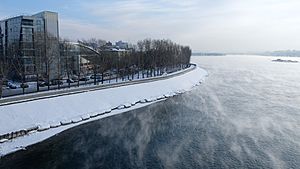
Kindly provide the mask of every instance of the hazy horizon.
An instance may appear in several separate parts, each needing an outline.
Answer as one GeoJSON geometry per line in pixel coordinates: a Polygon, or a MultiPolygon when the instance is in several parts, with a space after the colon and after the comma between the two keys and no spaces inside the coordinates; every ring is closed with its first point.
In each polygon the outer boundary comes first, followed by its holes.
{"type": "Polygon", "coordinates": [[[12,16],[26,13],[31,14],[45,10],[55,11],[59,13],[60,36],[74,40],[84,38],[91,38],[93,37],[113,41],[123,40],[132,43],[145,38],[164,39],[170,39],[176,42],[184,45],[188,45],[196,52],[200,51],[205,52],[257,52],[294,49],[299,49],[298,44],[300,37],[299,33],[300,27],[300,11],[298,8],[300,5],[300,1],[294,0],[246,0],[242,1],[226,0],[208,1],[210,0],[191,0],[187,1],[175,0],[160,0],[156,1],[144,0],[127,0],[119,1],[115,0],[109,1],[106,0],[102,1],[90,0],[84,1],[76,0],[70,1],[66,0],[56,1],[46,0],[42,2],[36,0],[20,1],[1,0],[0,17],[2,19],[12,16]]]}

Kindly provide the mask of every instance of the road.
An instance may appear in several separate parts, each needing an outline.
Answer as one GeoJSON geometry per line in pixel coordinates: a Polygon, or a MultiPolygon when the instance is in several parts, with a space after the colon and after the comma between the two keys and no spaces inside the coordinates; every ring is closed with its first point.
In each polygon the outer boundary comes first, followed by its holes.
{"type": "MultiPolygon", "coordinates": [[[[67,84],[64,85],[60,88],[66,88],[63,90],[54,90],[58,88],[56,87],[58,86],[50,86],[53,90],[42,92],[37,92],[30,94],[21,95],[9,97],[4,98],[0,99],[0,107],[2,106],[32,101],[42,99],[44,99],[56,97],[67,95],[75,94],[92,91],[96,90],[100,90],[110,88],[119,87],[128,85],[132,85],[142,83],[146,83],[154,81],[166,79],[174,77],[179,75],[184,74],[196,68],[196,65],[192,64],[190,67],[183,70],[171,73],[171,74],[153,77],[148,78],[123,81],[120,78],[118,82],[109,83],[106,80],[104,84],[95,85],[92,85],[94,80],[90,80],[86,83],[91,85],[84,85],[79,87],[74,87],[70,88],[69,89],[67,84]]],[[[21,89],[13,89],[19,92],[23,90],[21,89]]],[[[42,90],[47,90],[47,87],[43,87],[42,90]]],[[[80,82],[84,84],[86,82],[80,82]]],[[[76,83],[72,85],[76,86],[76,83]]]]}

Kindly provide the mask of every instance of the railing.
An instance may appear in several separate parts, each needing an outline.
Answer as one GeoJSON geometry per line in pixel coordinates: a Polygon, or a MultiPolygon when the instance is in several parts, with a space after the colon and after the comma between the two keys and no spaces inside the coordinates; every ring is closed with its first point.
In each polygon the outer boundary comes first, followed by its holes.
{"type": "MultiPolygon", "coordinates": [[[[133,72],[133,71],[122,74],[122,72],[118,73],[109,73],[109,75],[104,75],[102,79],[102,74],[96,74],[96,79],[93,79],[89,77],[95,74],[83,75],[85,78],[89,78],[89,79],[84,80],[80,80],[80,78],[78,78],[76,82],[72,83],[68,83],[66,78],[64,79],[56,80],[56,83],[48,84],[43,86],[39,86],[39,88],[37,88],[37,83],[36,81],[30,82],[27,83],[29,86],[23,89],[22,86],[21,88],[19,83],[12,83],[15,85],[16,89],[11,89],[7,85],[7,88],[3,88],[2,93],[2,99],[0,96],[0,101],[5,98],[38,93],[43,92],[47,92],[57,90],[65,90],[71,88],[86,86],[92,85],[96,85],[108,83],[110,84],[113,83],[117,83],[120,81],[130,81],[138,79],[142,79],[145,74],[146,77],[146,75],[145,71],[135,71],[136,73],[133,72]],[[60,83],[63,82],[63,84],[57,84],[60,83]]],[[[171,70],[165,73],[171,73],[182,69],[178,67],[176,68],[171,70]]],[[[160,73],[156,73],[156,75],[153,71],[153,74],[149,74],[149,76],[153,77],[154,76],[159,76],[162,74],[160,73]]]]}

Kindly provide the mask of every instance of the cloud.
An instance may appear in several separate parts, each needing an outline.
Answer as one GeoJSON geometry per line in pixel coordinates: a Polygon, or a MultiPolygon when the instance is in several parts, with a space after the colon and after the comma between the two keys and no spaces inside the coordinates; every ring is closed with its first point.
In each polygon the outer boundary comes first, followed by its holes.
{"type": "Polygon", "coordinates": [[[228,52],[273,50],[282,49],[296,49],[300,38],[299,32],[300,26],[300,11],[296,8],[300,6],[300,1],[294,0],[246,0],[242,1],[230,0],[218,0],[214,1],[204,0],[159,0],[155,1],[145,0],[125,0],[121,1],[86,1],[80,2],[82,12],[87,15],[86,20],[82,20],[66,19],[61,22],[61,27],[63,34],[73,37],[98,37],[109,40],[126,40],[132,42],[149,37],[154,38],[163,38],[170,39],[182,44],[189,45],[194,49],[205,51],[223,51],[228,52]]]}
{"type": "MultiPolygon", "coordinates": [[[[65,25],[71,28],[74,28],[82,33],[79,35],[89,35],[91,31],[99,33],[104,32],[107,39],[122,39],[134,42],[134,41],[148,37],[155,38],[160,38],[171,39],[179,41],[181,39],[175,37],[185,37],[184,32],[192,27],[187,27],[187,24],[192,23],[186,17],[184,13],[188,13],[194,9],[193,3],[183,3],[179,1],[169,1],[165,0],[160,3],[154,3],[151,1],[120,1],[109,3],[102,2],[92,3],[83,3],[82,5],[85,13],[89,14],[91,18],[95,18],[92,24],[82,24],[80,21],[72,22],[67,21],[65,25]],[[84,32],[85,28],[90,28],[89,32],[84,32]]],[[[73,33],[73,35],[78,35],[78,33],[73,33]]]]}

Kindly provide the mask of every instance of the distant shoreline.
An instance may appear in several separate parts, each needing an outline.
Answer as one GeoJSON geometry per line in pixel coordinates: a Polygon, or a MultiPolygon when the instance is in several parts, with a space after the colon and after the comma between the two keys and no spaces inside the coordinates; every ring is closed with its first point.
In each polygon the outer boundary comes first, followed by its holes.
{"type": "Polygon", "coordinates": [[[192,53],[192,56],[218,56],[235,55],[255,55],[264,56],[281,57],[300,57],[300,51],[296,50],[283,50],[281,51],[260,52],[248,52],[242,53],[244,52],[238,53],[232,53],[212,52],[196,52],[192,53]]]}
{"type": "Polygon", "coordinates": [[[227,54],[219,53],[192,53],[192,56],[224,56],[227,54]]]}
{"type": "Polygon", "coordinates": [[[291,60],[277,59],[275,60],[271,60],[274,62],[278,62],[291,63],[298,63],[298,61],[292,60],[291,60]]]}
{"type": "Polygon", "coordinates": [[[258,54],[252,53],[235,53],[219,54],[212,54],[214,53],[208,54],[202,54],[194,53],[196,54],[192,54],[192,56],[223,56],[234,55],[232,56],[237,55],[246,55],[250,56],[248,55],[259,56],[274,57],[286,57],[295,58],[299,58],[300,56],[300,55],[298,56],[282,55],[272,55],[262,54],[256,53],[258,54]]]}

